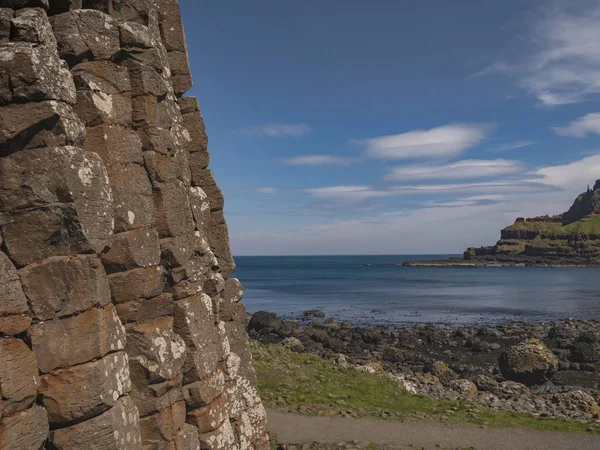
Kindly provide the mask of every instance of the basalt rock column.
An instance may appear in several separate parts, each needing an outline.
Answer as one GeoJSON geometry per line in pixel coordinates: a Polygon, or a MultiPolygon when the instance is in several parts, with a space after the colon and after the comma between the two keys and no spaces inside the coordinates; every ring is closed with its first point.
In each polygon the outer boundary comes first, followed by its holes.
{"type": "Polygon", "coordinates": [[[223,212],[223,198],[208,167],[207,137],[197,99],[182,95],[192,86],[185,41],[177,0],[0,0],[0,307],[0,449],[87,449],[117,450],[267,449],[265,411],[258,396],[244,324],[243,290],[238,280],[230,277],[234,269],[223,212]]]}

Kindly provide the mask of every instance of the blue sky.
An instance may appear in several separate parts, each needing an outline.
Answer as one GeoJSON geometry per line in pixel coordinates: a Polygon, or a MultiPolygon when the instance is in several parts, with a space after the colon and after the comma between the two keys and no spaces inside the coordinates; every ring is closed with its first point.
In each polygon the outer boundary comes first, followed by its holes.
{"type": "Polygon", "coordinates": [[[190,95],[198,96],[208,130],[211,167],[223,192],[234,255],[295,254],[461,253],[467,246],[492,245],[499,237],[499,230],[521,216],[564,212],[577,194],[600,175],[600,0],[543,1],[425,0],[417,2],[372,0],[236,1],[180,0],[194,81],[190,95]]]}

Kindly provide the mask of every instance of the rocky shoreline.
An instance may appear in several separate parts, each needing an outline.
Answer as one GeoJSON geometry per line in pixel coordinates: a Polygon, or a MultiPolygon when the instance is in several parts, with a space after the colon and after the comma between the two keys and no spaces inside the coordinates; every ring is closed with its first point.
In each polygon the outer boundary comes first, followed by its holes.
{"type": "Polygon", "coordinates": [[[552,258],[530,257],[523,256],[517,257],[504,257],[500,254],[495,257],[474,257],[470,259],[456,258],[437,260],[406,261],[401,265],[407,267],[526,267],[549,268],[575,268],[596,267],[600,267],[600,260],[588,260],[580,258],[552,258]]]}
{"type": "Polygon", "coordinates": [[[248,317],[247,325],[249,336],[263,343],[277,343],[299,353],[308,353],[333,360],[342,367],[382,374],[391,377],[413,394],[448,400],[465,399],[475,404],[498,410],[532,414],[537,416],[586,420],[598,418],[600,394],[600,321],[570,320],[548,323],[530,323],[516,322],[491,326],[448,327],[436,324],[418,324],[409,328],[394,329],[385,325],[368,328],[355,327],[347,321],[339,322],[316,311],[308,311],[301,320],[283,321],[272,313],[260,312],[248,317]]]}

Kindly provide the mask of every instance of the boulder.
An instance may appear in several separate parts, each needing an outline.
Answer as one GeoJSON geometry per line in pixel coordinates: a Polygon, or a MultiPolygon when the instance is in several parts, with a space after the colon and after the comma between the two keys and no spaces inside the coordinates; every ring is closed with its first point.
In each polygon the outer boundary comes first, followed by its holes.
{"type": "Polygon", "coordinates": [[[557,369],[558,365],[558,359],[539,339],[531,339],[527,341],[507,348],[501,355],[499,359],[499,365],[503,376],[510,380],[519,382],[528,385],[540,384],[547,380],[557,369]]]}
{"type": "Polygon", "coordinates": [[[594,418],[598,418],[600,411],[600,407],[594,397],[582,390],[577,390],[559,395],[562,404],[573,410],[582,412],[594,418]]]}
{"type": "Polygon", "coordinates": [[[448,383],[448,387],[458,393],[463,397],[472,398],[477,397],[478,391],[477,387],[472,381],[465,379],[461,379],[457,380],[453,380],[448,383]]]}
{"type": "Polygon", "coordinates": [[[583,341],[578,341],[571,345],[570,350],[570,361],[578,363],[594,363],[600,361],[600,345],[596,343],[591,343],[583,341]]]}
{"type": "Polygon", "coordinates": [[[272,333],[276,334],[280,331],[283,326],[283,322],[273,313],[268,312],[264,311],[259,311],[254,313],[248,325],[248,329],[256,332],[259,334],[264,335],[272,333]]]}
{"type": "Polygon", "coordinates": [[[305,348],[302,342],[298,338],[294,337],[289,337],[280,342],[280,345],[286,348],[295,352],[302,352],[305,348]]]}

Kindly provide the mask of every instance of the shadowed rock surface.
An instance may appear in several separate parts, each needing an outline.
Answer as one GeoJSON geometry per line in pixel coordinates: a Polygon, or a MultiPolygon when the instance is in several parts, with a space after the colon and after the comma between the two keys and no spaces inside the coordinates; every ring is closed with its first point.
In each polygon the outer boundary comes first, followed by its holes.
{"type": "Polygon", "coordinates": [[[0,9],[0,449],[5,450],[135,450],[139,449],[192,450],[255,450],[268,448],[265,411],[258,395],[244,323],[243,288],[231,275],[234,269],[223,211],[223,198],[209,167],[208,141],[197,98],[183,96],[192,84],[178,0],[3,0],[0,9]]]}

